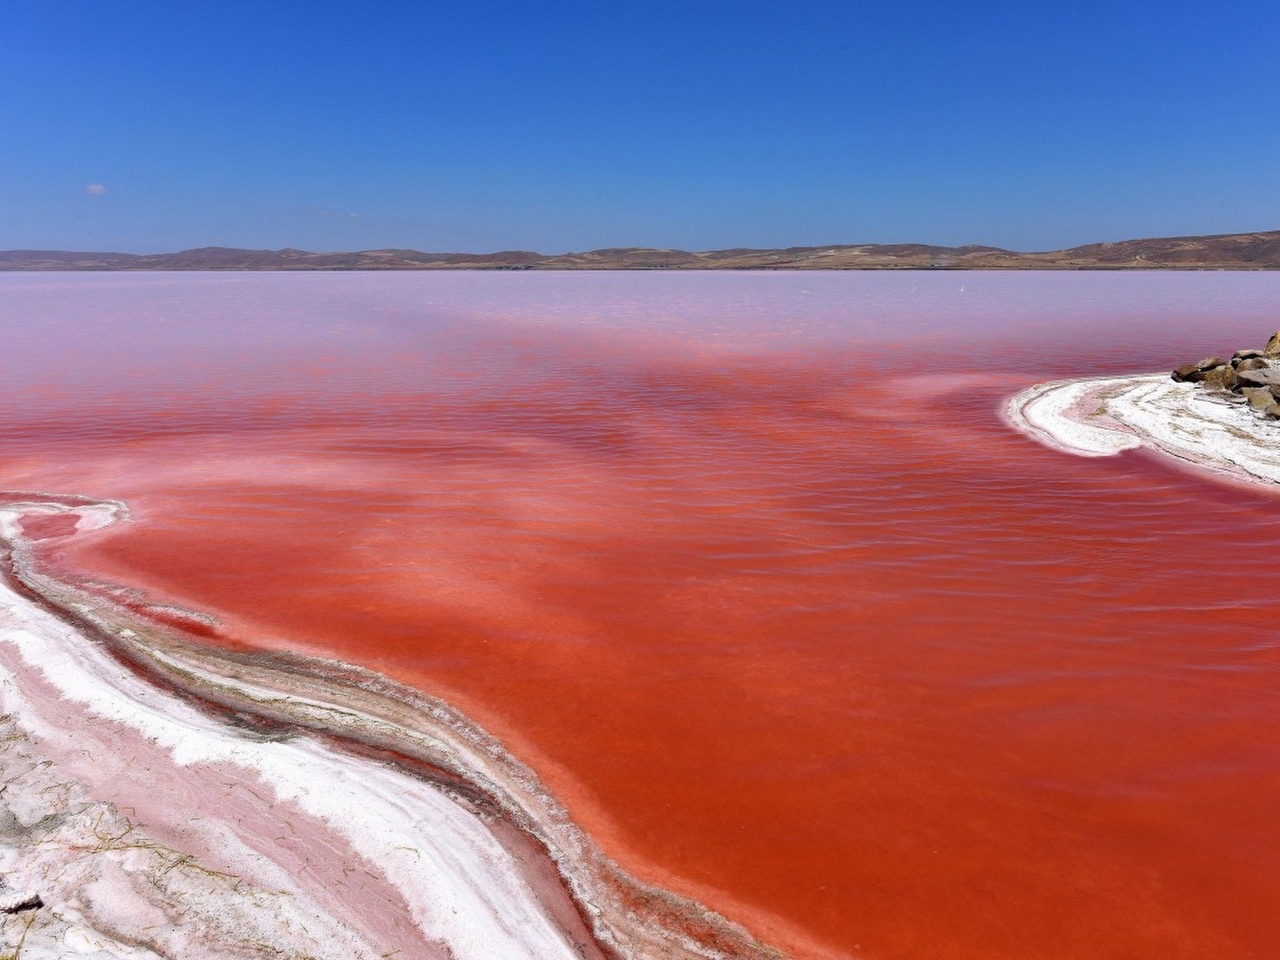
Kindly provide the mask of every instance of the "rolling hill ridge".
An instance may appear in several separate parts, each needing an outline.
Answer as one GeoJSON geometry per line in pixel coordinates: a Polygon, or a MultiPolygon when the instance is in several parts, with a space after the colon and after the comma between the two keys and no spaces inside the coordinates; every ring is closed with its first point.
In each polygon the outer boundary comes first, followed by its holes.
{"type": "Polygon", "coordinates": [[[846,244],[778,249],[732,249],[698,252],[675,249],[617,248],[551,255],[527,251],[484,253],[431,253],[405,249],[381,249],[352,252],[313,252],[295,249],[265,250],[206,247],[171,253],[147,254],[27,250],[0,251],[0,271],[68,271],[155,270],[163,271],[274,270],[724,270],[992,269],[996,270],[1119,269],[1196,269],[1263,270],[1280,269],[1280,231],[1265,232],[1133,240],[1090,244],[1057,251],[1021,252],[986,246],[945,247],[920,244],[846,244]]]}

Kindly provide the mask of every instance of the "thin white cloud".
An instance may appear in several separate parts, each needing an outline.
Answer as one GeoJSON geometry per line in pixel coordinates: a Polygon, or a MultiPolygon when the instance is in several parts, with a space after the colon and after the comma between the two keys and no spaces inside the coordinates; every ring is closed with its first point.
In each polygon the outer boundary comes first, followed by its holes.
{"type": "Polygon", "coordinates": [[[93,196],[99,196],[104,195],[108,192],[104,185],[96,183],[92,183],[85,186],[84,191],[87,194],[93,196]]]}

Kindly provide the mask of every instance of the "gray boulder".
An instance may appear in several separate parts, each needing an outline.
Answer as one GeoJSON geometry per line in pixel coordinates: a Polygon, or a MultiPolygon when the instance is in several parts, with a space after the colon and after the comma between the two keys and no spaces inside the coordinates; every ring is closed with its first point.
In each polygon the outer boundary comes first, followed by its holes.
{"type": "Polygon", "coordinates": [[[1242,386],[1261,386],[1268,387],[1274,384],[1280,384],[1280,368],[1272,367],[1258,369],[1244,370],[1236,370],[1237,382],[1242,386]]]}

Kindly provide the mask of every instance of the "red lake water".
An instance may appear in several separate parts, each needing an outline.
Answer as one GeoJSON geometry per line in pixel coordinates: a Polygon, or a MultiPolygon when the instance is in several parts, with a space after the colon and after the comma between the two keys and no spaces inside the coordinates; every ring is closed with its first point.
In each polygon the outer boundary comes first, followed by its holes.
{"type": "Polygon", "coordinates": [[[0,485],[127,501],[134,522],[72,540],[56,519],[33,531],[47,562],[78,577],[132,586],[161,621],[176,607],[215,615],[210,641],[240,648],[288,648],[363,664],[442,696],[471,715],[531,765],[607,852],[635,875],[697,898],[796,956],[951,959],[1273,957],[1280,948],[1280,498],[1187,472],[1149,453],[1086,460],[1038,446],[1002,422],[1004,398],[1039,379],[1149,371],[1263,342],[1280,323],[1280,276],[1255,274],[906,274],[10,274],[0,276],[0,485]]]}

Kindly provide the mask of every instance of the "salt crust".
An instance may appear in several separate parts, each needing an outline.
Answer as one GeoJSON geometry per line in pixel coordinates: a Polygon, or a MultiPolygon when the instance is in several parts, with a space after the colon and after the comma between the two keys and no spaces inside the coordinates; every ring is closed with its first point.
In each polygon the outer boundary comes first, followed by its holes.
{"type": "Polygon", "coordinates": [[[447,732],[468,729],[445,705],[402,707],[405,695],[381,697],[377,675],[334,664],[335,682],[290,667],[237,669],[225,656],[141,637],[65,586],[45,579],[24,560],[23,514],[73,512],[78,532],[99,529],[128,516],[123,503],[43,495],[0,505],[0,534],[12,547],[11,568],[21,582],[75,617],[59,618],[16,586],[0,589],[0,742],[18,747],[0,752],[0,872],[9,891],[36,890],[47,906],[0,919],[5,944],[25,957],[277,956],[362,958],[379,956],[489,958],[605,956],[682,957],[777,956],[739,928],[691,902],[637,884],[616,871],[527,772],[479,729],[461,738],[447,732]],[[547,879],[529,866],[529,839],[513,840],[493,823],[495,811],[534,838],[556,863],[593,935],[583,937],[547,897],[547,879]],[[333,749],[332,734],[430,760],[463,784],[460,792],[392,765],[333,749]],[[297,725],[287,735],[271,737],[231,727],[224,719],[143,678],[147,672],[197,692],[206,702],[297,725]],[[396,723],[415,710],[445,722],[436,735],[396,723]],[[306,691],[352,693],[359,685],[361,707],[306,691]],[[107,631],[131,652],[133,670],[107,645],[107,631]],[[104,631],[96,641],[73,618],[104,631]],[[277,852],[283,842],[298,848],[290,857],[277,852]],[[174,794],[169,811],[156,791],[174,794]],[[655,925],[646,911],[668,916],[655,925]]]}
{"type": "MultiPolygon", "coordinates": [[[[267,862],[257,862],[243,877],[219,872],[154,839],[111,804],[91,799],[85,786],[64,778],[58,764],[43,756],[35,740],[21,730],[13,715],[0,716],[0,775],[5,787],[0,803],[0,869],[8,885],[20,884],[11,900],[27,899],[38,890],[43,906],[0,917],[0,955],[28,958],[113,958],[298,956],[372,958],[381,953],[339,922],[331,919],[267,862]]],[[[219,839],[232,845],[233,856],[252,860],[252,852],[229,833],[219,839]]],[[[17,697],[6,682],[5,707],[13,706],[17,697]]]]}
{"type": "MultiPolygon", "coordinates": [[[[341,764],[313,737],[296,737],[284,742],[257,741],[233,734],[226,725],[137,678],[68,626],[10,590],[0,594],[0,639],[62,696],[55,713],[23,693],[31,685],[9,667],[0,677],[0,708],[17,722],[23,734],[45,745],[76,734],[63,711],[76,713],[75,721],[120,725],[167,753],[178,767],[215,766],[270,790],[276,799],[328,830],[337,831],[381,870],[405,899],[424,940],[443,942],[456,958],[576,956],[521,878],[519,870],[484,825],[438,790],[387,766],[350,759],[341,764]]],[[[293,880],[244,843],[234,860],[237,875],[260,878],[249,890],[217,891],[196,899],[217,914],[266,890],[287,893],[272,904],[275,934],[299,926],[315,932],[303,943],[286,941],[277,948],[326,957],[375,957],[392,944],[376,950],[312,905],[293,880]]],[[[90,913],[101,914],[107,928],[136,929],[119,913],[138,898],[129,891],[148,871],[108,856],[113,866],[95,866],[77,887],[95,889],[90,913]]],[[[49,891],[52,870],[67,868],[58,857],[52,869],[37,845],[9,853],[20,863],[6,867],[9,886],[49,891]]],[[[85,949],[100,939],[107,956],[153,956],[123,948],[105,932],[92,933],[82,920],[62,931],[63,948],[85,949]]],[[[62,843],[97,849],[106,835],[95,811],[93,819],[72,817],[71,837],[62,843]]],[[[57,913],[66,918],[83,911],[84,893],[63,902],[57,913]]],[[[0,529],[13,537],[14,511],[0,512],[0,529]]],[[[239,839],[220,830],[203,845],[215,846],[239,839]]],[[[270,942],[269,931],[252,930],[252,942],[270,942]]],[[[75,803],[69,798],[50,813],[65,813],[75,803]]],[[[218,934],[201,951],[220,951],[218,934]]],[[[23,955],[39,955],[33,944],[25,944],[23,955]]],[[[163,943],[162,956],[178,944],[163,943]]],[[[119,811],[109,814],[119,827],[119,811]]]]}
{"type": "Polygon", "coordinates": [[[1166,374],[1049,381],[1026,388],[1008,401],[1005,413],[1010,424],[1043,444],[1083,456],[1110,456],[1142,445],[1214,474],[1269,485],[1280,483],[1280,425],[1259,419],[1245,404],[1228,402],[1189,383],[1172,381],[1166,374]]]}

